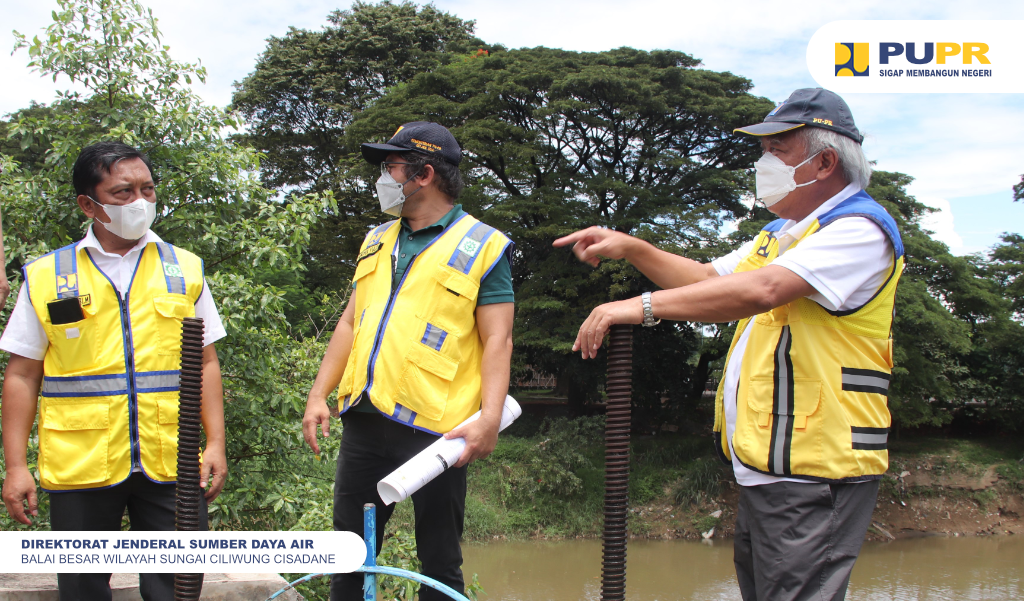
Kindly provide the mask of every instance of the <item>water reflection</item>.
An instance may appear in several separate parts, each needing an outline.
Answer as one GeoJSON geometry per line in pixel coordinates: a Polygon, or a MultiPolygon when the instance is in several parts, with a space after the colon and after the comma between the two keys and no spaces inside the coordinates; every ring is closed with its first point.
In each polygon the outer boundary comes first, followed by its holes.
{"type": "MultiPolygon", "coordinates": [[[[865,545],[852,577],[848,599],[875,601],[888,600],[911,601],[1006,601],[1024,598],[1024,536],[972,538],[929,538],[865,545]]],[[[597,601],[600,597],[601,542],[596,540],[464,544],[466,574],[477,573],[487,595],[481,601],[597,601]]],[[[687,541],[629,541],[627,596],[628,601],[731,600],[740,598],[733,570],[731,540],[722,540],[710,545],[687,541]]]]}

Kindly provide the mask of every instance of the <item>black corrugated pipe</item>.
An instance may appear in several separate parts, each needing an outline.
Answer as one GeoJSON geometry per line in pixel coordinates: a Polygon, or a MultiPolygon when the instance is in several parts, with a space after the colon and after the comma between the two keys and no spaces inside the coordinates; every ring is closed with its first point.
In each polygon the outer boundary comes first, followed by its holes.
{"type": "MultiPolygon", "coordinates": [[[[176,499],[176,531],[200,531],[199,502],[202,491],[199,485],[200,479],[201,411],[202,399],[203,318],[184,318],[182,329],[181,359],[179,395],[178,442],[176,499]]],[[[203,574],[175,574],[174,601],[199,601],[203,584],[203,574]]]]}
{"type": "Polygon", "coordinates": [[[601,601],[623,601],[625,597],[628,495],[629,483],[629,453],[631,410],[631,386],[633,326],[628,323],[611,326],[608,354],[606,424],[605,436],[606,450],[606,464],[601,601]]]}

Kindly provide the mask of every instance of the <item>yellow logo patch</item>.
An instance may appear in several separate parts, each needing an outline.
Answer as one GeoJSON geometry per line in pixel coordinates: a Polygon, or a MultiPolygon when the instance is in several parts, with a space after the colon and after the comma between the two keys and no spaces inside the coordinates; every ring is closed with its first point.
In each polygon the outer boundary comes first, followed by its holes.
{"type": "Polygon", "coordinates": [[[384,244],[380,242],[378,242],[369,246],[359,253],[357,258],[357,262],[358,262],[376,253],[380,250],[383,245],[384,244]]]}
{"type": "Polygon", "coordinates": [[[68,275],[57,275],[57,286],[58,292],[65,292],[77,290],[77,274],[70,274],[68,275]]]}
{"type": "Polygon", "coordinates": [[[846,42],[846,43],[835,43],[835,74],[837,77],[842,76],[868,76],[869,72],[869,43],[860,43],[846,42]]]}
{"type": "Polygon", "coordinates": [[[442,147],[438,145],[416,139],[409,140],[421,150],[432,152],[437,152],[442,150],[442,147]]]}
{"type": "Polygon", "coordinates": [[[91,303],[91,295],[89,294],[78,296],[81,306],[89,306],[91,303]]]}

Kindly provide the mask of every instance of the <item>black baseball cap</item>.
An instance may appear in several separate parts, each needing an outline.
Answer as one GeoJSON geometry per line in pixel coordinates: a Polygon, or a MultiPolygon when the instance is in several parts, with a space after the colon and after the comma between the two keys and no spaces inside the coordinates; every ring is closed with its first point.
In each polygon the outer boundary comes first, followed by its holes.
{"type": "Polygon", "coordinates": [[[377,165],[383,162],[389,154],[415,152],[428,155],[439,155],[448,162],[457,166],[461,161],[462,156],[460,147],[454,137],[448,129],[438,123],[420,121],[405,124],[399,127],[388,142],[383,144],[365,143],[361,145],[362,156],[370,163],[377,165]]]}
{"type": "Polygon", "coordinates": [[[733,131],[758,136],[767,136],[806,126],[818,127],[838,133],[851,138],[859,144],[863,143],[863,138],[855,124],[849,107],[839,95],[821,88],[807,88],[794,91],[787,100],[775,107],[765,118],[763,122],[735,129],[733,131]]]}

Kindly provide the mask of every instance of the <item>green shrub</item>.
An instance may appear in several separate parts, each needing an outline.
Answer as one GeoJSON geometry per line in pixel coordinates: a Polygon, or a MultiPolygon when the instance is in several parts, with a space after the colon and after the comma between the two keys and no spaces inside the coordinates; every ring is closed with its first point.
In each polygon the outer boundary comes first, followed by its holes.
{"type": "Polygon", "coordinates": [[[703,458],[697,460],[691,465],[682,479],[673,487],[672,494],[673,500],[681,506],[698,504],[717,497],[721,491],[721,480],[723,471],[721,462],[713,458],[703,458]]]}

